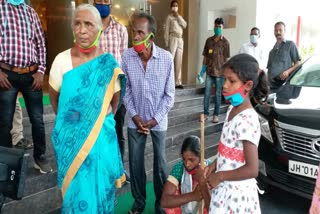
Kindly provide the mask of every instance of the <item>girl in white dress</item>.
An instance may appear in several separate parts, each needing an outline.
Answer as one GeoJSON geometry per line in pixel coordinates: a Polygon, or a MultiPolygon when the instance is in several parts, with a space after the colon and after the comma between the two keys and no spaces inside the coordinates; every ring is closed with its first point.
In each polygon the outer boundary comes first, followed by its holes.
{"type": "Polygon", "coordinates": [[[251,104],[250,97],[256,101],[260,102],[268,95],[267,79],[265,73],[259,70],[258,62],[251,56],[247,54],[240,54],[233,57],[223,66],[225,81],[223,88],[223,95],[231,104],[226,117],[221,136],[218,148],[218,153],[216,161],[205,169],[204,175],[207,179],[208,184],[212,189],[209,213],[221,214],[246,213],[254,214],[261,213],[260,208],[258,194],[258,190],[255,178],[258,174],[258,145],[260,138],[260,126],[257,114],[251,104]]]}

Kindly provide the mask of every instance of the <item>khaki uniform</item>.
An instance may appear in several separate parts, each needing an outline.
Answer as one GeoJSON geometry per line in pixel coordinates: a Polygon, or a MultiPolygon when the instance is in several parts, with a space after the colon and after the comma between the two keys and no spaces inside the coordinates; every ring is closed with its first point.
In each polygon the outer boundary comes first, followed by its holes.
{"type": "Polygon", "coordinates": [[[183,35],[183,29],[185,29],[187,25],[187,22],[180,16],[176,17],[170,14],[169,14],[166,21],[165,28],[164,38],[166,47],[168,47],[174,59],[175,73],[175,81],[176,85],[182,85],[181,72],[182,63],[183,49],[184,42],[182,37],[183,35]]]}

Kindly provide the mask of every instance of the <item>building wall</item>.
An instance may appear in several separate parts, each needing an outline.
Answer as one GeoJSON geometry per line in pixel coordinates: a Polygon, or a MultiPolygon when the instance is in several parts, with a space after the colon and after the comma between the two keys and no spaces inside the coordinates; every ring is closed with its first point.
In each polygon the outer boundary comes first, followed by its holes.
{"type": "Polygon", "coordinates": [[[197,72],[198,60],[199,53],[198,55],[199,39],[199,29],[200,15],[199,17],[200,11],[200,0],[187,0],[184,5],[185,9],[185,13],[184,16],[188,24],[187,28],[184,32],[184,49],[183,60],[182,75],[183,83],[190,85],[195,85],[196,76],[197,72]]]}
{"type": "Polygon", "coordinates": [[[318,11],[320,4],[319,0],[305,0],[303,3],[299,0],[271,0],[267,1],[263,0],[257,0],[257,25],[260,26],[262,35],[261,39],[261,43],[265,46],[266,51],[268,51],[272,48],[276,41],[274,34],[274,24],[279,21],[283,21],[286,25],[286,31],[285,38],[292,41],[296,42],[297,36],[297,28],[298,16],[300,16],[301,20],[300,46],[299,47],[302,58],[305,59],[309,56],[314,52],[318,52],[320,49],[320,43],[319,39],[320,31],[318,21],[320,18],[320,14],[318,11]]]}
{"type": "Polygon", "coordinates": [[[286,25],[286,31],[285,38],[291,40],[295,41],[296,31],[296,27],[298,15],[297,15],[291,11],[293,5],[289,6],[288,1],[286,0],[278,2],[275,0],[265,1],[261,0],[257,0],[257,18],[256,16],[257,24],[261,31],[261,37],[260,42],[268,53],[274,45],[276,41],[274,34],[274,24],[279,21],[283,21],[286,25]],[[284,10],[285,6],[288,5],[288,10],[284,10]]]}
{"type": "Polygon", "coordinates": [[[51,67],[53,61],[57,54],[63,51],[72,47],[73,45],[73,36],[71,26],[71,22],[73,10],[73,6],[70,1],[66,0],[62,0],[58,1],[47,1],[47,32],[46,30],[47,38],[47,73],[51,67]]]}

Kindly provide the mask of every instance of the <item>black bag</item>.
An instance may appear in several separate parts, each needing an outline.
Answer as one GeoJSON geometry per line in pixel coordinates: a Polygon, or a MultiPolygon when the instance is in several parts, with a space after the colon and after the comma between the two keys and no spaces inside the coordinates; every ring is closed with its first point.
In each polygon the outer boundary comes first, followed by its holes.
{"type": "Polygon", "coordinates": [[[22,198],[23,194],[25,181],[27,172],[27,163],[29,155],[28,153],[21,149],[9,148],[0,146],[0,193],[7,197],[17,200],[22,198]]]}

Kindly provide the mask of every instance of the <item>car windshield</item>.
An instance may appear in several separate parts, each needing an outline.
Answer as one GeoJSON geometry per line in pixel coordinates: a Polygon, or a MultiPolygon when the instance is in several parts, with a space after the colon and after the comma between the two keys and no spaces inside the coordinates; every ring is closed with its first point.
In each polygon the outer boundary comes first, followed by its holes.
{"type": "Polygon", "coordinates": [[[320,55],[316,55],[308,59],[294,75],[290,80],[289,83],[291,85],[300,86],[319,87],[320,87],[320,55]]]}

